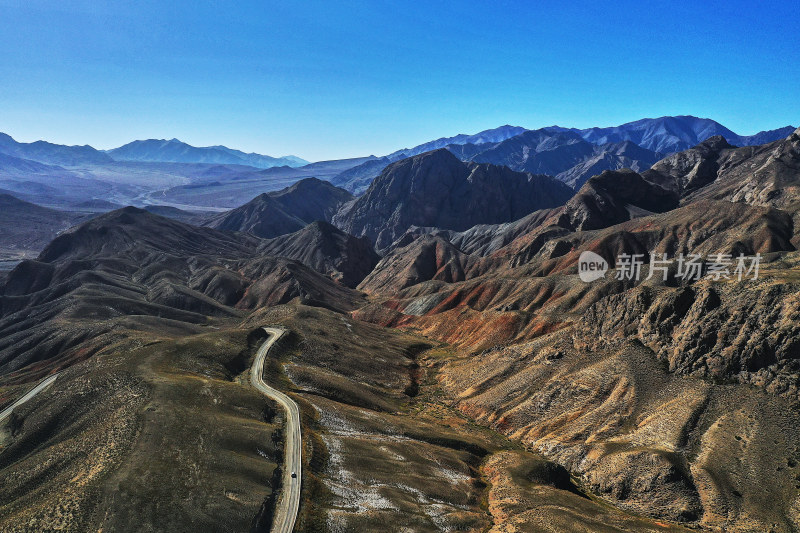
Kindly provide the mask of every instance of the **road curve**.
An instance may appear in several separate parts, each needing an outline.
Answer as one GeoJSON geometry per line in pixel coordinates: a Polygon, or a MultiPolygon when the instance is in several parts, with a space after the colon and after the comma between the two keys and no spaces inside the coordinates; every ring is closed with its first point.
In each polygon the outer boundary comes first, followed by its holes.
{"type": "Polygon", "coordinates": [[[270,349],[274,344],[287,330],[273,327],[265,327],[264,329],[270,336],[258,350],[251,372],[251,384],[257,389],[281,405],[287,414],[282,487],[282,493],[276,506],[271,533],[292,533],[299,509],[300,498],[302,457],[301,450],[301,431],[299,409],[296,403],[285,394],[267,385],[263,379],[264,362],[270,349]],[[296,473],[296,478],[292,478],[292,473],[296,473]]]}
{"type": "Polygon", "coordinates": [[[0,422],[4,421],[11,414],[13,410],[31,399],[53,382],[60,375],[57,373],[47,377],[34,387],[21,398],[5,409],[0,414],[0,422]]]}

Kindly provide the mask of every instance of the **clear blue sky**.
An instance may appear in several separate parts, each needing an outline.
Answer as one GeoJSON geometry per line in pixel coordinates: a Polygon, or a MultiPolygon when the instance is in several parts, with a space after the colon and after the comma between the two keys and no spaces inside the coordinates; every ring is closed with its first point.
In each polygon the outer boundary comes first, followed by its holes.
{"type": "Polygon", "coordinates": [[[310,160],[381,154],[443,136],[470,133],[508,123],[533,128],[555,124],[578,127],[614,125],[644,117],[689,114],[713,118],[741,135],[800,122],[800,2],[695,2],[499,2],[267,1],[206,2],[202,0],[159,2],[0,0],[0,130],[26,142],[38,139],[108,148],[141,138],[177,138],[198,146],[217,144],[273,155],[295,154],[310,160]]]}

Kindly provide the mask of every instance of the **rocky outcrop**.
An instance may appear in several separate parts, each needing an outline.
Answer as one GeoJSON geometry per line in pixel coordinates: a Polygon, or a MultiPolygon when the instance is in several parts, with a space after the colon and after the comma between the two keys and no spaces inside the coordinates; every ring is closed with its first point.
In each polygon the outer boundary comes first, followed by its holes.
{"type": "MultiPolygon", "coordinates": [[[[728,531],[793,531],[797,518],[795,507],[798,448],[794,441],[800,433],[795,422],[798,413],[786,401],[740,385],[714,385],[698,378],[674,375],[638,341],[620,339],[586,350],[576,349],[570,337],[584,333],[578,323],[576,327],[513,346],[500,346],[444,364],[438,379],[464,414],[501,432],[568,469],[590,490],[623,509],[641,515],[728,531]]],[[[491,478],[505,484],[494,471],[491,478]]]]}
{"type": "Polygon", "coordinates": [[[725,199],[730,201],[747,203],[753,205],[777,207],[796,215],[800,209],[800,128],[785,139],[759,147],[743,148],[728,152],[726,157],[720,161],[720,170],[714,183],[700,190],[688,199],[701,198],[725,199]]]}
{"type": "Polygon", "coordinates": [[[487,502],[495,526],[488,533],[522,533],[532,531],[582,531],[619,531],[649,533],[664,532],[665,525],[654,520],[629,515],[595,500],[590,499],[573,484],[568,471],[558,464],[546,460],[535,454],[516,451],[503,451],[489,457],[484,464],[483,471],[490,484],[487,502]]]}
{"type": "Polygon", "coordinates": [[[720,168],[720,161],[729,151],[735,149],[721,136],[714,136],[688,150],[671,155],[655,164],[650,170],[641,173],[646,179],[676,193],[682,197],[713,182],[717,179],[720,168]]]}
{"type": "Polygon", "coordinates": [[[693,375],[719,382],[734,381],[761,385],[771,392],[800,400],[800,384],[797,379],[800,368],[800,299],[796,285],[752,282],[743,285],[704,283],[698,285],[669,289],[656,290],[646,287],[602,299],[587,310],[582,320],[577,341],[580,346],[597,347],[615,339],[637,339],[651,348],[672,372],[693,375]]]}
{"type": "Polygon", "coordinates": [[[681,195],[684,203],[691,203],[701,199],[725,200],[731,202],[778,208],[786,211],[796,218],[800,207],[800,129],[785,138],[762,146],[734,148],[721,137],[713,137],[691,149],[671,156],[657,163],[650,170],[643,173],[644,178],[681,195]]]}

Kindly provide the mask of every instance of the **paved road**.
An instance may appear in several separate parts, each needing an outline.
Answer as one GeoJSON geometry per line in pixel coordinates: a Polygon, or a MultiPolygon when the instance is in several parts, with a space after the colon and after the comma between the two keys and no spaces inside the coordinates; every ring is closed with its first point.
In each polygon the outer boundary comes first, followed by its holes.
{"type": "Polygon", "coordinates": [[[11,413],[15,408],[30,400],[54,381],[58,376],[58,372],[44,379],[21,398],[0,413],[0,422],[4,421],[11,413]]]}
{"type": "Polygon", "coordinates": [[[264,329],[271,337],[262,344],[257,354],[251,372],[251,383],[257,389],[280,404],[287,413],[286,438],[285,442],[282,492],[276,507],[271,533],[292,533],[296,519],[300,501],[301,475],[302,458],[301,453],[301,435],[299,409],[296,403],[283,393],[267,385],[263,379],[263,368],[266,357],[270,349],[286,330],[279,328],[265,327],[264,329]],[[296,473],[296,478],[292,478],[292,472],[296,473]]]}

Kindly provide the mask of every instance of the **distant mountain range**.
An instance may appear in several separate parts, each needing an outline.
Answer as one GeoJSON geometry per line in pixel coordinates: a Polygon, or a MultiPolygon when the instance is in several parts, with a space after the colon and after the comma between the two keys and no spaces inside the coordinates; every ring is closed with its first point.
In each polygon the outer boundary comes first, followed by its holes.
{"type": "Polygon", "coordinates": [[[747,146],[763,144],[785,138],[794,131],[794,127],[790,126],[762,132],[749,136],[738,135],[714,120],[689,116],[675,116],[652,119],[643,119],[614,127],[600,128],[596,127],[584,129],[564,128],[554,126],[546,129],[561,131],[571,131],[577,133],[586,140],[595,144],[615,143],[625,141],[631,141],[644,148],[664,154],[668,154],[688,149],[711,137],[719,135],[735,146],[747,146]]]}
{"type": "Polygon", "coordinates": [[[308,177],[328,179],[375,156],[310,163],[293,156],[278,158],[257,154],[249,154],[222,146],[197,148],[177,140],[165,141],[152,140],[135,142],[107,152],[87,146],[66,146],[46,142],[22,143],[5,134],[0,134],[0,188],[24,200],[51,207],[70,210],[89,201],[94,206],[84,207],[97,212],[102,211],[101,205],[110,206],[132,205],[143,207],[155,204],[191,210],[214,210],[237,207],[262,193],[280,189],[308,177]]]}
{"type": "Polygon", "coordinates": [[[30,143],[19,143],[7,134],[0,133],[0,154],[33,161],[50,165],[77,166],[85,164],[102,164],[114,161],[110,156],[89,146],[69,146],[54,144],[44,141],[38,141],[30,143]]]}
{"type": "Polygon", "coordinates": [[[471,135],[461,134],[451,137],[445,137],[419,145],[409,149],[402,149],[386,156],[390,161],[394,161],[415,155],[452,145],[480,144],[500,142],[525,132],[526,128],[515,126],[506,125],[496,128],[482,131],[476,134],[471,135]]]}
{"type": "Polygon", "coordinates": [[[40,141],[29,143],[18,142],[8,135],[0,132],[0,155],[4,155],[49,165],[57,165],[67,167],[110,164],[116,161],[222,164],[227,165],[244,165],[263,169],[281,166],[298,167],[308,164],[305,160],[295,156],[274,157],[253,153],[247,153],[223,146],[195,147],[175,139],[167,140],[137,140],[120,147],[105,151],[98,150],[90,146],[69,146],[40,141]]]}
{"type": "MultiPolygon", "coordinates": [[[[661,154],[641,147],[630,141],[624,141],[602,144],[594,144],[585,140],[577,132],[543,129],[528,131],[499,143],[491,144],[475,145],[471,147],[474,154],[463,154],[462,159],[507,166],[515,170],[551,175],[577,189],[592,176],[607,170],[630,168],[638,171],[647,169],[661,158],[661,154]]],[[[450,147],[451,151],[457,152],[456,148],[465,147],[450,147]]]]}
{"type": "MultiPolygon", "coordinates": [[[[137,140],[114,149],[102,151],[89,146],[65,146],[42,141],[19,143],[7,134],[0,133],[0,154],[45,164],[72,167],[83,165],[106,164],[117,161],[244,165],[263,169],[286,166],[293,168],[308,165],[308,161],[292,155],[280,157],[245,152],[223,146],[195,147],[176,139],[167,140],[161,139],[137,140]]],[[[594,145],[618,144],[629,141],[644,149],[664,155],[688,149],[713,136],[720,135],[734,146],[747,146],[763,144],[784,138],[795,130],[792,125],[747,136],[736,134],[714,120],[689,116],[675,116],[640,120],[613,127],[580,129],[551,126],[536,131],[573,134],[594,145]]],[[[531,131],[519,126],[505,125],[470,135],[464,134],[439,139],[396,151],[382,158],[370,156],[368,162],[374,169],[379,161],[391,162],[441,148],[448,148],[463,159],[468,159],[498,144],[531,131]],[[452,147],[468,147],[466,150],[452,147]]]]}
{"type": "Polygon", "coordinates": [[[274,157],[253,153],[247,153],[223,146],[195,147],[173,138],[169,140],[137,140],[120,147],[106,151],[115,161],[136,161],[192,163],[231,164],[247,165],[258,168],[269,168],[282,166],[297,167],[308,164],[309,162],[295,156],[274,157]]]}
{"type": "Polygon", "coordinates": [[[373,179],[383,171],[392,161],[388,156],[376,159],[371,159],[338,174],[331,179],[331,183],[335,185],[346,189],[354,194],[362,194],[369,186],[373,179]]]}
{"type": "Polygon", "coordinates": [[[34,258],[51,241],[61,232],[73,225],[88,218],[87,214],[49,209],[21,200],[0,190],[0,268],[3,261],[18,261],[24,258],[34,258]]]}
{"type": "Polygon", "coordinates": [[[640,120],[614,127],[578,129],[554,126],[533,130],[507,125],[470,135],[459,135],[425,143],[413,148],[400,150],[380,159],[371,161],[346,171],[332,178],[333,183],[356,194],[364,192],[370,183],[390,162],[438,148],[447,148],[461,160],[490,163],[507,166],[515,170],[551,175],[577,189],[591,177],[604,171],[628,168],[641,172],[666,155],[688,149],[711,137],[720,135],[733,145],[740,146],[759,145],[785,138],[795,130],[792,126],[762,132],[749,136],[738,135],[714,120],[689,116],[676,116],[640,120]]]}

